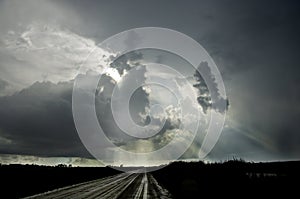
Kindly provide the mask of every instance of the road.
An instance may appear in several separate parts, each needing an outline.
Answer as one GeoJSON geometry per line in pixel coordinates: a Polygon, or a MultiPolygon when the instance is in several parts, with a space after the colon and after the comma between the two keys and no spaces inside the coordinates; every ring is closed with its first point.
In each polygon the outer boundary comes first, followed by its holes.
{"type": "Polygon", "coordinates": [[[172,198],[168,191],[160,186],[156,180],[151,174],[147,173],[123,173],[116,175],[112,176],[78,184],[61,188],[51,191],[28,197],[26,199],[66,199],[64,198],[93,199],[98,198],[105,199],[145,199],[149,198],[154,199],[167,199],[172,198]]]}

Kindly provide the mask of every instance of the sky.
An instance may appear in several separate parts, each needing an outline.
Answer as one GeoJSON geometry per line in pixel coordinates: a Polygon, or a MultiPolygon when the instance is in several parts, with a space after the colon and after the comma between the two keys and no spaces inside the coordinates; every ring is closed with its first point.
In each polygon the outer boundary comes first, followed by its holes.
{"type": "MultiPolygon", "coordinates": [[[[295,160],[300,158],[300,134],[298,128],[300,116],[300,71],[299,67],[300,37],[300,4],[296,1],[240,1],[236,0],[220,1],[211,0],[189,1],[166,0],[162,1],[112,1],[30,0],[26,1],[8,0],[0,0],[0,163],[47,162],[48,157],[50,162],[73,162],[78,159],[94,159],[84,146],[77,133],[72,114],[72,92],[74,80],[83,62],[91,69],[99,65],[98,57],[103,54],[110,58],[117,55],[99,48],[98,44],[110,36],[129,29],[143,27],[160,27],[172,29],[184,33],[198,42],[205,48],[218,67],[224,82],[229,103],[224,127],[221,136],[213,149],[204,160],[221,161],[236,157],[251,161],[295,160]],[[86,59],[92,50],[95,55],[86,59]]],[[[145,152],[158,149],[169,142],[175,134],[179,134],[186,139],[190,139],[190,132],[182,130],[180,126],[184,121],[178,119],[178,109],[171,93],[157,86],[145,86],[136,90],[129,104],[132,118],[136,123],[144,125],[149,123],[148,113],[150,105],[157,102],[161,102],[167,115],[164,119],[159,112],[155,112],[153,129],[164,120],[165,124],[161,128],[158,135],[146,140],[137,140],[123,134],[112,118],[112,112],[108,108],[113,89],[118,83],[118,89],[126,93],[126,86],[133,84],[127,74],[130,69],[139,77],[138,81],[147,83],[148,79],[158,74],[165,80],[171,80],[179,83],[170,86],[184,96],[189,96],[193,102],[200,93],[206,95],[206,89],[195,86],[188,92],[188,83],[196,85],[195,71],[187,62],[169,53],[156,50],[142,50],[119,57],[104,74],[102,68],[95,70],[103,75],[99,83],[96,99],[98,119],[110,140],[122,149],[135,152],[145,152]],[[168,72],[149,70],[151,62],[169,65],[183,73],[188,82],[180,85],[178,78],[168,72]]],[[[203,98],[201,102],[192,104],[186,117],[193,118],[193,110],[199,110],[201,115],[201,128],[191,146],[180,158],[184,160],[197,160],[210,112],[214,111],[203,98]]]]}

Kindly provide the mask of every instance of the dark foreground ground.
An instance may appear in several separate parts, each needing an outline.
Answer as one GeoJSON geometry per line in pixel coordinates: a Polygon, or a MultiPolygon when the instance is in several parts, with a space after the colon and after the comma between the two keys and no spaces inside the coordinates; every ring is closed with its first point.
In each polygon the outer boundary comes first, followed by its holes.
{"type": "Polygon", "coordinates": [[[23,165],[2,165],[0,168],[0,198],[6,199],[9,198],[18,198],[28,196],[62,187],[96,179],[121,173],[111,168],[102,167],[100,168],[67,167],[51,167],[45,166],[23,165]]]}
{"type": "MultiPolygon", "coordinates": [[[[205,164],[201,162],[193,163],[175,162],[157,171],[151,172],[151,176],[153,176],[162,187],[169,191],[173,198],[201,198],[209,196],[214,197],[218,196],[225,197],[243,198],[246,196],[254,197],[267,196],[283,196],[286,198],[299,196],[300,188],[299,184],[300,178],[300,162],[253,163],[248,163],[241,161],[230,161],[225,163],[205,164]]],[[[26,165],[1,165],[0,168],[0,198],[18,198],[33,195],[66,186],[97,179],[121,173],[111,168],[102,167],[96,168],[53,167],[26,165]]]]}
{"type": "Polygon", "coordinates": [[[153,172],[152,174],[162,186],[169,190],[174,198],[203,198],[204,196],[228,198],[260,198],[265,195],[268,198],[282,197],[287,198],[298,198],[300,191],[300,161],[288,162],[260,163],[248,163],[241,161],[229,161],[224,163],[206,164],[201,162],[195,163],[188,163],[180,162],[174,163],[160,170],[153,172]]]}

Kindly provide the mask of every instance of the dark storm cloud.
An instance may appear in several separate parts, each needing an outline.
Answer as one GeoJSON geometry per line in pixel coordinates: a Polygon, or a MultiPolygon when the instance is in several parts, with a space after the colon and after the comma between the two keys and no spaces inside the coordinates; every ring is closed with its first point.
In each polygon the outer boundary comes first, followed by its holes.
{"type": "MultiPolygon", "coordinates": [[[[299,64],[300,40],[300,7],[298,1],[269,1],[240,1],[236,0],[222,1],[207,0],[193,1],[129,1],[88,1],[52,1],[60,8],[76,13],[76,19],[65,11],[62,17],[55,17],[59,24],[60,20],[78,34],[92,38],[99,42],[116,33],[132,28],[150,26],[156,26],[174,29],[190,36],[202,44],[215,61],[223,76],[230,104],[227,116],[227,124],[219,142],[211,153],[211,157],[218,159],[230,156],[232,154],[254,160],[259,156],[259,160],[300,158],[300,134],[298,129],[300,92],[299,64]]],[[[51,138],[52,134],[60,138],[59,132],[48,130],[60,125],[67,128],[64,118],[72,122],[71,113],[64,116],[61,112],[65,109],[69,111],[69,104],[64,101],[60,95],[56,94],[48,99],[48,94],[43,92],[46,97],[36,95],[32,100],[23,93],[18,93],[10,97],[1,98],[0,111],[0,130],[1,136],[6,138],[1,150],[5,152],[13,151],[17,153],[25,152],[32,153],[43,153],[43,149],[52,141],[59,142],[58,146],[63,146],[63,141],[51,138]],[[39,125],[48,127],[42,132],[29,130],[31,125],[37,130],[39,125]],[[50,118],[50,115],[55,115],[53,122],[47,123],[45,118],[50,118]],[[7,146],[10,139],[16,147],[7,146]],[[37,133],[42,133],[44,140],[38,136],[37,133]],[[33,143],[33,148],[28,147],[27,143],[33,143]]],[[[23,17],[19,8],[16,16],[15,11],[0,20],[2,27],[9,27],[20,22],[24,22],[23,18],[30,22],[35,17],[23,17]]],[[[52,18],[52,11],[47,13],[46,18],[52,18]]],[[[70,143],[77,142],[71,139],[70,143]]],[[[53,147],[54,152],[57,147],[53,147]]]]}
{"type": "Polygon", "coordinates": [[[121,56],[116,59],[110,66],[117,69],[120,75],[123,75],[125,69],[126,72],[127,71],[131,69],[131,68],[136,66],[141,65],[140,62],[143,58],[143,54],[141,52],[137,52],[133,51],[132,53],[129,53],[121,56]]]}
{"type": "Polygon", "coordinates": [[[227,109],[229,104],[228,99],[225,99],[220,95],[218,87],[215,78],[211,72],[211,70],[207,62],[201,62],[196,71],[195,72],[194,76],[197,83],[193,85],[198,91],[199,96],[197,98],[198,103],[199,103],[202,108],[204,113],[208,113],[207,112],[208,109],[212,108],[221,113],[224,113],[227,109]],[[208,82],[205,82],[203,76],[206,76],[208,82]],[[206,85],[211,85],[211,89],[209,90],[208,86],[206,85]]]}
{"type": "Polygon", "coordinates": [[[1,93],[1,92],[5,90],[8,85],[8,82],[4,81],[5,80],[0,79],[0,95],[1,93]]]}
{"type": "MultiPolygon", "coordinates": [[[[118,89],[122,90],[123,88],[127,93],[127,87],[131,88],[132,81],[122,80],[121,88],[117,87],[115,83],[112,83],[112,78],[103,74],[98,85],[100,88],[103,87],[102,91],[98,93],[98,97],[96,99],[96,109],[99,121],[104,131],[109,138],[113,140],[117,140],[122,142],[125,140],[132,139],[132,137],[124,133],[118,126],[114,120],[114,117],[112,113],[111,106],[111,100],[112,94],[114,89],[118,89]]],[[[129,108],[130,113],[133,121],[140,125],[144,125],[144,118],[140,115],[145,113],[145,109],[149,107],[148,93],[146,93],[144,89],[138,88],[131,97],[129,102],[129,106],[123,108],[129,108]]],[[[137,69],[132,69],[134,70],[136,79],[133,81],[138,81],[144,84],[145,78],[144,76],[146,71],[145,66],[142,66],[137,69]]],[[[133,67],[133,66],[127,64],[123,65],[118,65],[123,62],[117,62],[118,64],[114,65],[115,68],[119,68],[121,72],[125,69],[133,67]]],[[[123,99],[119,99],[120,101],[125,100],[123,99]]],[[[125,60],[122,58],[123,61],[125,60]]]]}
{"type": "Polygon", "coordinates": [[[39,83],[37,82],[30,87],[12,95],[13,96],[0,97],[0,136],[10,141],[4,145],[0,145],[0,153],[4,153],[27,154],[43,156],[80,156],[87,157],[88,153],[87,152],[81,143],[77,134],[73,121],[71,109],[71,102],[72,82],[70,82],[55,84],[49,82],[39,83]]]}
{"type": "MultiPolygon", "coordinates": [[[[36,82],[31,86],[16,93],[11,96],[0,97],[0,154],[17,154],[43,156],[68,156],[91,157],[88,153],[78,137],[73,120],[72,114],[71,103],[73,85],[73,81],[68,82],[61,82],[56,84],[49,82],[36,82]]],[[[121,143],[127,140],[132,140],[133,138],[122,132],[114,121],[111,109],[111,95],[115,87],[116,83],[110,76],[103,74],[98,85],[96,101],[96,108],[99,121],[104,131],[109,138],[116,143],[121,143]]],[[[145,108],[149,106],[148,92],[141,88],[136,90],[130,101],[130,109],[131,115],[134,121],[140,124],[146,122],[140,114],[145,114],[145,108]]],[[[140,59],[140,55],[133,52],[125,57],[121,58],[122,62],[116,62],[113,66],[121,71],[127,70],[138,64],[138,60],[140,59]],[[134,65],[122,65],[122,63],[130,63],[134,65]]],[[[136,75],[142,83],[145,81],[145,74],[146,70],[145,66],[139,66],[136,70],[136,75]]],[[[169,119],[166,123],[162,131],[175,128],[169,119]]],[[[129,85],[123,85],[124,89],[129,85]]]]}
{"type": "MultiPolygon", "coordinates": [[[[299,3],[294,2],[286,3],[275,2],[270,3],[247,3],[244,5],[237,4],[231,5],[239,11],[239,15],[232,15],[225,12],[224,24],[219,24],[222,28],[222,33],[215,32],[206,38],[205,42],[214,59],[221,68],[226,81],[227,90],[227,94],[232,105],[229,111],[229,120],[233,120],[235,124],[231,124],[233,133],[222,136],[223,142],[231,142],[232,138],[239,137],[245,144],[238,149],[234,146],[240,145],[235,142],[224,146],[221,148],[228,148],[231,152],[250,159],[256,159],[259,155],[261,159],[288,159],[300,157],[300,136],[297,124],[297,119],[300,115],[299,105],[300,97],[299,93],[300,89],[299,67],[299,62],[298,58],[300,50],[299,45],[300,41],[298,36],[300,32],[299,20],[300,16],[299,11],[299,3]],[[236,130],[237,124],[244,126],[236,130]],[[245,155],[248,150],[249,154],[245,155]]],[[[230,9],[225,4],[223,9],[230,9]]],[[[212,153],[217,153],[215,149],[212,153]]]]}
{"type": "Polygon", "coordinates": [[[130,31],[128,34],[128,36],[126,40],[124,42],[127,47],[127,49],[134,49],[138,44],[139,43],[141,42],[141,38],[138,33],[137,33],[134,31],[130,31]]]}
{"type": "MultiPolygon", "coordinates": [[[[133,82],[140,82],[141,85],[145,83],[146,78],[145,75],[146,71],[146,67],[139,62],[143,59],[143,55],[139,52],[134,51],[119,57],[110,65],[113,68],[117,69],[118,73],[123,77],[122,82],[115,88],[116,84],[111,82],[112,78],[103,74],[99,82],[99,87],[104,89],[98,94],[100,98],[96,101],[97,105],[97,112],[101,125],[103,125],[104,131],[109,132],[108,135],[111,139],[115,140],[124,139],[133,139],[125,134],[119,128],[115,122],[113,116],[111,108],[111,97],[114,89],[125,90],[125,94],[132,86],[133,82]],[[127,72],[132,69],[131,74],[135,73],[134,74],[135,80],[124,77],[124,72],[127,72]]],[[[125,108],[129,108],[130,114],[134,122],[140,125],[144,125],[147,123],[146,119],[142,115],[146,115],[146,109],[149,108],[149,94],[141,87],[136,89],[130,99],[129,103],[129,107],[123,107],[125,108]]],[[[118,100],[124,100],[123,98],[118,100]]]]}

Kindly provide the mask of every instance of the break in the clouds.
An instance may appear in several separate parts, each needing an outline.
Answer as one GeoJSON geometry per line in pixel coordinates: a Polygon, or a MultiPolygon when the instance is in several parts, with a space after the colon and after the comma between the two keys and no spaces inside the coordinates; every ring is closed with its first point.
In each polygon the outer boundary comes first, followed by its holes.
{"type": "Polygon", "coordinates": [[[40,165],[57,166],[62,164],[68,166],[73,166],[78,167],[82,166],[87,167],[95,167],[104,166],[100,162],[94,159],[90,159],[77,157],[41,157],[26,155],[19,155],[13,154],[15,155],[7,154],[1,154],[0,156],[0,160],[1,164],[33,164],[40,165]]]}
{"type": "MultiPolygon", "coordinates": [[[[71,104],[72,81],[82,63],[88,60],[87,65],[100,73],[103,69],[96,56],[86,59],[91,51],[95,50],[109,59],[112,54],[96,47],[97,43],[114,34],[135,27],[155,26],[174,29],[190,36],[202,44],[215,61],[223,76],[230,105],[225,126],[218,143],[208,157],[215,160],[225,159],[236,156],[250,160],[282,160],[300,158],[300,137],[298,126],[300,93],[299,64],[299,3],[295,1],[256,1],[242,2],[235,0],[223,2],[201,0],[197,1],[184,1],[142,2],[134,0],[130,3],[123,1],[54,1],[26,1],[2,0],[0,5],[0,153],[23,154],[42,156],[74,156],[89,157],[88,153],[82,145],[77,135],[72,119],[71,104]]],[[[99,115],[105,110],[100,107],[107,107],[111,90],[131,65],[144,64],[140,59],[146,60],[154,54],[149,52],[144,54],[134,54],[124,60],[118,59],[117,64],[107,71],[103,81],[104,87],[99,87],[99,115]]],[[[136,93],[132,101],[138,105],[131,113],[136,122],[147,122],[147,107],[151,100],[158,100],[168,104],[169,94],[161,95],[162,88],[145,88],[136,93]]],[[[133,140],[127,147],[130,151],[141,145],[149,145],[155,143],[158,148],[160,141],[167,140],[177,131],[174,117],[169,117],[170,124],[161,135],[166,137],[139,143],[133,140]]],[[[155,62],[172,66],[183,73],[189,66],[184,61],[175,59],[170,55],[163,52],[155,55],[155,62]]],[[[198,100],[203,110],[210,110],[210,100],[206,96],[206,87],[198,82],[198,100]]],[[[186,158],[195,158],[201,144],[201,134],[184,156],[186,158]]],[[[182,94],[186,90],[180,78],[174,78],[174,83],[182,94]]],[[[197,85],[192,72],[184,75],[191,84],[197,85]]],[[[118,131],[108,119],[104,118],[101,122],[105,123],[105,127],[118,131]]],[[[118,138],[111,136],[120,146],[125,147],[123,142],[126,136],[118,138]]],[[[185,120],[192,120],[193,114],[187,116],[185,120]]],[[[162,72],[163,78],[171,78],[162,72]]],[[[127,45],[136,45],[128,40],[127,45]]],[[[145,78],[148,72],[144,72],[145,78]]]]}

